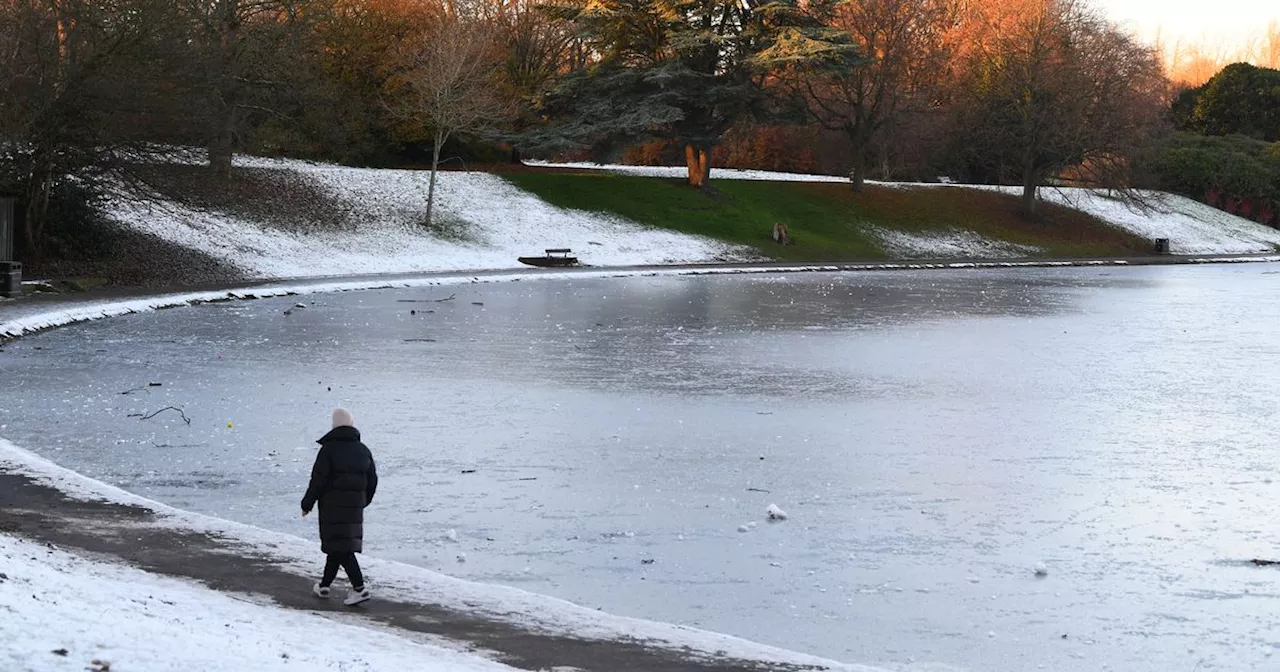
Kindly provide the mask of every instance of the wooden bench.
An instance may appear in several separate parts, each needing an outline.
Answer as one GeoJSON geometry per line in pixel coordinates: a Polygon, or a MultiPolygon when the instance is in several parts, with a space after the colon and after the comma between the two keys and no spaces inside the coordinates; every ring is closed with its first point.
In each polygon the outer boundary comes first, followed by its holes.
{"type": "Polygon", "coordinates": [[[568,248],[546,248],[544,257],[518,257],[519,262],[529,265],[544,267],[551,267],[574,266],[579,264],[577,258],[571,255],[572,250],[568,248]]]}

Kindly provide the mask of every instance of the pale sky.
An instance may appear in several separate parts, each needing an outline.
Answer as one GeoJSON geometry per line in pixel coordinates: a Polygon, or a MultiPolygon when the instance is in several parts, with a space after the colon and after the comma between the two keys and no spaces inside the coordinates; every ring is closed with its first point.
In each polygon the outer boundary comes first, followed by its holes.
{"type": "Polygon", "coordinates": [[[1095,0],[1098,6],[1119,22],[1133,28],[1140,37],[1150,40],[1154,37],[1158,29],[1162,31],[1165,42],[1171,42],[1177,39],[1194,42],[1207,41],[1227,41],[1234,45],[1264,29],[1270,20],[1280,20],[1280,0],[1095,0]]]}

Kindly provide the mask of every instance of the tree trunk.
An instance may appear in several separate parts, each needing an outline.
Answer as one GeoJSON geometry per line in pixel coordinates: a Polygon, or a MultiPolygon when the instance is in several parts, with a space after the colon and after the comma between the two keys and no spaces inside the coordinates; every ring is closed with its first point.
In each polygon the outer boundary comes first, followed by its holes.
{"type": "Polygon", "coordinates": [[[709,152],[707,148],[688,143],[685,147],[687,174],[687,183],[691,186],[698,188],[705,188],[709,183],[710,166],[709,161],[709,152]]]}
{"type": "Polygon", "coordinates": [[[437,129],[435,135],[433,146],[433,153],[429,181],[425,224],[429,229],[432,224],[432,217],[434,201],[434,193],[441,149],[446,137],[444,133],[441,129],[437,129]]]}
{"type": "Polygon", "coordinates": [[[52,167],[47,160],[39,159],[33,169],[28,181],[25,197],[25,209],[23,217],[24,261],[33,262],[40,260],[43,255],[43,232],[47,219],[49,203],[54,179],[52,167]]]}
{"type": "Polygon", "coordinates": [[[867,170],[867,144],[862,137],[862,133],[855,131],[849,132],[852,152],[852,165],[850,173],[851,187],[854,192],[861,192],[864,186],[867,170]]]}
{"type": "Polygon", "coordinates": [[[239,98],[235,76],[238,59],[237,50],[239,43],[239,0],[218,0],[213,10],[216,23],[210,28],[216,32],[211,36],[215,71],[210,82],[212,98],[209,102],[214,108],[212,121],[215,127],[209,137],[208,160],[214,175],[220,179],[229,180],[231,176],[239,98]]]}
{"type": "Polygon", "coordinates": [[[231,113],[227,113],[219,122],[219,129],[211,141],[208,148],[208,159],[210,167],[216,177],[225,180],[231,179],[232,163],[234,149],[231,113]]]}
{"type": "Polygon", "coordinates": [[[1021,198],[1021,210],[1025,217],[1034,218],[1038,216],[1038,181],[1033,174],[1029,173],[1024,176],[1023,192],[1021,198]]]}
{"type": "Polygon", "coordinates": [[[855,151],[853,159],[853,165],[850,175],[851,187],[854,192],[862,192],[865,184],[867,168],[865,154],[860,151],[855,151]]]}
{"type": "Polygon", "coordinates": [[[691,186],[698,188],[702,188],[702,177],[700,168],[698,162],[698,154],[697,150],[693,144],[687,143],[685,147],[685,153],[687,173],[687,183],[691,186]]]}

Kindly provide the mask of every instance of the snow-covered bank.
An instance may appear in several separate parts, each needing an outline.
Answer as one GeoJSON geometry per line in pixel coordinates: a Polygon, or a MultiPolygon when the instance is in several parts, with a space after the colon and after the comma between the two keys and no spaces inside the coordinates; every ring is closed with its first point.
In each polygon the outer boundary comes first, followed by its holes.
{"type": "MultiPolygon", "coordinates": [[[[423,229],[427,173],[423,171],[352,168],[290,160],[237,157],[238,166],[270,170],[335,204],[334,221],[321,221],[306,230],[295,230],[264,217],[162,201],[115,198],[108,205],[108,216],[125,227],[204,254],[240,270],[247,278],[268,279],[391,273],[518,268],[517,256],[540,255],[545,248],[568,247],[586,264],[600,266],[671,264],[758,260],[755,251],[703,237],[647,227],[611,214],[557,208],[496,175],[451,170],[438,175],[436,231],[423,229]]],[[[1107,222],[1148,239],[1168,238],[1176,254],[1242,254],[1274,251],[1280,244],[1280,232],[1181,197],[1162,195],[1156,212],[1137,212],[1097,191],[1069,189],[1044,191],[1045,199],[1083,210],[1107,222]]],[[[887,231],[880,237],[887,254],[904,258],[993,257],[1033,254],[1035,249],[1010,245],[961,230],[926,236],[887,231]]],[[[713,179],[842,182],[842,177],[714,168],[713,179]]],[[[679,177],[684,168],[576,164],[531,164],[637,175],[679,177]]],[[[961,185],[880,184],[901,187],[932,187],[961,185]]],[[[1016,188],[982,187],[1015,192],[1016,188]]]]}
{"type": "MultiPolygon", "coordinates": [[[[1046,188],[1041,190],[1041,198],[1049,202],[1077,209],[1092,215],[1114,226],[1150,240],[1169,238],[1171,253],[1186,255],[1268,253],[1280,250],[1280,231],[1217,209],[1185,197],[1166,193],[1145,192],[1142,196],[1149,201],[1152,210],[1144,211],[1104,191],[1075,188],[1046,188]]],[[[1017,187],[979,187],[1016,195],[1022,190],[1017,187]]],[[[944,185],[951,187],[964,185],[944,185]]]]}
{"type": "MultiPolygon", "coordinates": [[[[1172,194],[1148,192],[1143,194],[1153,207],[1150,211],[1140,210],[1103,191],[1078,188],[1043,188],[1040,195],[1046,201],[1077,209],[1092,215],[1111,225],[1150,240],[1169,238],[1171,253],[1184,255],[1269,253],[1280,249],[1280,231],[1216,209],[1188,198],[1172,194]]],[[[943,257],[975,247],[973,243],[957,246],[953,236],[936,236],[932,244],[923,240],[897,240],[907,234],[895,233],[895,238],[887,241],[887,252],[943,257]]],[[[657,177],[684,177],[684,167],[627,166],[583,163],[529,163],[533,165],[605,171],[613,173],[657,177]]],[[[844,182],[848,179],[833,176],[722,169],[712,169],[712,179],[730,179],[825,182],[844,182]]],[[[1014,195],[1021,194],[1021,187],[926,183],[897,183],[869,181],[869,184],[902,188],[972,188],[998,191],[1014,195]]],[[[982,240],[977,249],[988,248],[988,241],[982,240]]]]}
{"type": "MultiPolygon", "coordinates": [[[[468,614],[521,625],[536,631],[605,641],[636,640],[694,657],[713,659],[728,657],[851,672],[875,672],[878,668],[841,663],[697,629],[609,615],[554,598],[505,587],[468,582],[412,566],[365,557],[361,561],[377,590],[401,599],[441,605],[468,614]]],[[[24,605],[18,619],[0,618],[0,633],[18,635],[57,621],[61,614],[84,626],[101,618],[107,604],[118,611],[120,595],[102,587],[112,582],[129,596],[129,586],[145,586],[146,595],[176,602],[172,606],[147,599],[139,607],[157,622],[136,625],[155,637],[180,633],[202,634],[186,628],[196,620],[159,622],[182,611],[206,617],[209,624],[237,622],[259,629],[260,652],[276,656],[293,648],[270,649],[270,634],[294,633],[291,642],[315,643],[317,631],[304,638],[295,630],[306,625],[308,616],[273,612],[258,606],[244,607],[255,612],[233,612],[234,598],[209,602],[212,613],[192,608],[193,599],[213,600],[220,596],[174,581],[156,579],[139,572],[74,561],[60,554],[28,553],[30,545],[0,536],[0,557],[7,556],[6,571],[11,579],[0,583],[0,609],[15,611],[11,602],[29,594],[28,577],[55,582],[50,588],[77,586],[97,595],[79,596],[75,593],[60,593],[67,610],[38,615],[24,605]],[[89,587],[77,582],[86,577],[102,577],[107,580],[89,587]],[[267,626],[259,628],[259,618],[271,619],[267,626]],[[174,607],[161,613],[160,606],[174,607]],[[69,615],[79,609],[83,616],[69,615]]],[[[229,537],[253,545],[256,552],[305,577],[315,572],[316,544],[299,538],[171,508],[70,471],[0,439],[0,466],[53,486],[77,499],[112,502],[144,507],[157,513],[155,525],[180,530],[194,530],[229,537]]],[[[371,669],[502,669],[483,660],[462,657],[434,647],[423,647],[374,631],[355,633],[349,631],[333,638],[352,660],[369,647],[387,645],[388,662],[399,656],[421,656],[414,665],[378,665],[371,669]],[[371,638],[351,644],[355,634],[371,638]],[[444,667],[429,667],[431,660],[439,660],[444,667]]],[[[93,653],[97,645],[112,646],[101,630],[89,629],[77,640],[93,657],[108,658],[110,652],[93,653]]],[[[41,654],[47,641],[35,638],[33,646],[0,646],[2,655],[24,656],[41,654]]],[[[312,668],[329,664],[330,648],[312,647],[312,668]]],[[[226,624],[214,628],[218,642],[209,641],[210,651],[225,640],[226,624]]],[[[112,612],[107,612],[113,633],[118,631],[112,612]]],[[[159,654],[158,650],[146,649],[137,655],[159,654]]],[[[78,670],[88,661],[76,659],[78,670]]],[[[156,669],[142,664],[131,669],[156,669]]],[[[65,641],[52,648],[70,647],[65,641]]],[[[69,632],[58,627],[49,632],[69,632]]]]}
{"type": "Polygon", "coordinates": [[[893,256],[902,258],[943,257],[994,258],[1013,258],[1030,256],[1042,252],[1038,247],[991,240],[970,231],[955,231],[911,233],[875,227],[873,231],[874,236],[879,239],[886,252],[893,256]]]}
{"type": "Polygon", "coordinates": [[[515,669],[489,660],[414,641],[392,632],[363,625],[355,618],[348,624],[305,612],[288,610],[207,589],[196,584],[158,576],[125,566],[85,558],[0,533],[0,563],[5,569],[0,587],[0,668],[11,670],[108,670],[129,671],[194,669],[203,670],[420,670],[424,672],[498,672],[515,669]]]}
{"type": "Polygon", "coordinates": [[[362,169],[294,161],[242,157],[237,165],[288,171],[343,206],[343,221],[303,233],[211,209],[198,209],[175,203],[116,198],[108,205],[108,215],[119,224],[204,253],[235,266],[254,279],[509,268],[520,267],[517,256],[540,256],[545,248],[572,248],[587,265],[665,264],[753,259],[749,251],[706,238],[645,227],[618,217],[556,208],[497,176],[475,172],[441,172],[437,186],[436,220],[459,235],[433,234],[423,229],[427,173],[423,171],[362,169]]]}

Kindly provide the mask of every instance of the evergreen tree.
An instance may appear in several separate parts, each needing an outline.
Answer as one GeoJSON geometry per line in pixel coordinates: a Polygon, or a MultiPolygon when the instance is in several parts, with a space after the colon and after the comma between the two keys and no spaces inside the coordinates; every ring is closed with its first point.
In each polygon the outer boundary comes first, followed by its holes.
{"type": "Polygon", "coordinates": [[[708,184],[711,149],[738,120],[777,115],[779,101],[766,89],[772,75],[785,64],[845,57],[852,49],[848,38],[808,20],[793,3],[781,1],[755,4],[748,0],[567,0],[553,9],[554,17],[572,23],[595,57],[594,64],[571,73],[540,102],[540,113],[551,122],[529,137],[543,149],[591,148],[600,153],[615,153],[622,147],[654,138],[672,139],[684,147],[689,185],[702,188],[708,184]]]}
{"type": "Polygon", "coordinates": [[[1280,141],[1280,70],[1261,68],[1245,63],[1237,63],[1227,66],[1201,87],[1185,92],[1176,102],[1173,110],[1176,123],[1183,129],[1206,135],[1220,135],[1241,134],[1271,142],[1280,141]]]}

